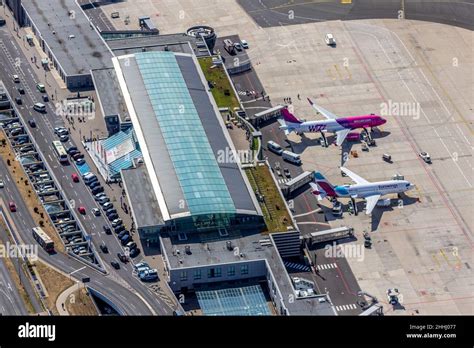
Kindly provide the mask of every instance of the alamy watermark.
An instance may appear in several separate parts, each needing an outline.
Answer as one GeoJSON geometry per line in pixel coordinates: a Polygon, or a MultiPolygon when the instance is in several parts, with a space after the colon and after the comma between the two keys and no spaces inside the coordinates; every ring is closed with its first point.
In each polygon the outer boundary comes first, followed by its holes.
{"type": "Polygon", "coordinates": [[[55,104],[55,113],[60,116],[67,117],[76,117],[80,118],[84,117],[90,120],[94,119],[96,114],[95,103],[89,100],[79,101],[81,102],[75,101],[76,102],[65,100],[60,101],[55,104]]]}
{"type": "Polygon", "coordinates": [[[228,147],[217,151],[217,162],[221,164],[226,163],[248,163],[253,162],[254,158],[253,151],[247,150],[233,150],[228,147]]]}
{"type": "Polygon", "coordinates": [[[384,102],[380,104],[380,110],[381,116],[396,116],[411,117],[417,121],[420,117],[421,108],[420,103],[414,102],[395,102],[389,99],[388,102],[384,102]]]}
{"type": "Polygon", "coordinates": [[[29,259],[34,262],[38,260],[38,245],[19,245],[13,244],[9,242],[4,243],[6,244],[0,244],[0,258],[23,258],[25,257],[29,259]]]}
{"type": "Polygon", "coordinates": [[[324,252],[326,258],[352,258],[358,261],[363,261],[365,257],[365,250],[364,245],[360,244],[345,244],[339,245],[335,242],[332,243],[334,244],[325,246],[325,254],[324,252]]]}

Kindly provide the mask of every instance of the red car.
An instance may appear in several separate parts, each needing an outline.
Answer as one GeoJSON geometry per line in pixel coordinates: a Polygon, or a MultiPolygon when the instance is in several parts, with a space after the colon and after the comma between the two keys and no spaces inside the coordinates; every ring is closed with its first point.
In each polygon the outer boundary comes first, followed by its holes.
{"type": "Polygon", "coordinates": [[[79,176],[75,173],[74,172],[71,176],[71,177],[74,183],[75,181],[76,183],[79,182],[79,176]]]}
{"type": "Polygon", "coordinates": [[[79,213],[83,215],[87,214],[86,213],[86,211],[85,207],[81,206],[79,206],[78,209],[79,213]]]}
{"type": "Polygon", "coordinates": [[[17,210],[16,204],[13,202],[9,202],[9,208],[11,212],[16,212],[17,210]]]}

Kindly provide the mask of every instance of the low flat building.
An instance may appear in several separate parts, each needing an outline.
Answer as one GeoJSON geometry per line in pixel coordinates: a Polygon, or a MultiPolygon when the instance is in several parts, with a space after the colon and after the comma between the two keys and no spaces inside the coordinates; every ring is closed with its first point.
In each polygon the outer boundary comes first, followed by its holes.
{"type": "Polygon", "coordinates": [[[74,0],[10,0],[11,8],[21,9],[21,14],[17,21],[21,26],[29,26],[38,39],[41,47],[70,90],[85,89],[94,89],[91,70],[107,68],[112,66],[111,60],[112,54],[102,38],[91,24],[82,10],[74,0]]]}
{"type": "Polygon", "coordinates": [[[218,232],[193,234],[177,235],[162,233],[160,237],[161,248],[170,287],[174,292],[178,294],[198,291],[207,285],[215,286],[221,284],[223,288],[247,281],[262,282],[266,284],[271,300],[278,315],[336,315],[329,296],[325,294],[317,294],[299,298],[271,236],[265,236],[258,233],[236,234],[229,236],[222,236],[218,232]]]}

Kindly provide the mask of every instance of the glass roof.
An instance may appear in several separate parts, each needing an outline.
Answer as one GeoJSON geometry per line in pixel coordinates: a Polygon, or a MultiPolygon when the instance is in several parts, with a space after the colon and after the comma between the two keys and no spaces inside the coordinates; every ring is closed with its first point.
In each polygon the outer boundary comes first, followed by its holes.
{"type": "Polygon", "coordinates": [[[270,315],[271,314],[262,289],[259,285],[245,287],[205,291],[196,291],[196,295],[200,306],[204,315],[211,316],[247,316],[270,315]]]}
{"type": "Polygon", "coordinates": [[[190,211],[192,215],[219,213],[236,213],[234,204],[216,160],[197,111],[190,96],[187,86],[173,52],[147,52],[134,54],[149,98],[158,121],[171,159],[190,211]]]}

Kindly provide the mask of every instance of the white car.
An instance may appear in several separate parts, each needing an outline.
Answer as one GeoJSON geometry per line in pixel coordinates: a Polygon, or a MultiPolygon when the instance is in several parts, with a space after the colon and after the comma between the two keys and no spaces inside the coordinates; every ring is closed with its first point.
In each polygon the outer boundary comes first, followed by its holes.
{"type": "Polygon", "coordinates": [[[245,40],[241,40],[240,45],[241,43],[241,45],[244,49],[248,49],[249,47],[248,42],[245,40]]]}
{"type": "Polygon", "coordinates": [[[4,184],[3,180],[0,180],[0,188],[4,188],[4,184]]]}
{"type": "Polygon", "coordinates": [[[13,80],[15,83],[19,83],[20,81],[20,80],[19,76],[15,74],[14,76],[13,74],[13,80]]]}
{"type": "Polygon", "coordinates": [[[101,211],[97,208],[93,208],[92,211],[92,212],[95,216],[99,216],[101,215],[101,211]]]}
{"type": "Polygon", "coordinates": [[[431,162],[431,158],[429,154],[430,153],[425,152],[421,152],[419,155],[425,162],[429,164],[433,162],[431,162]]]}
{"type": "Polygon", "coordinates": [[[327,45],[332,46],[336,45],[336,42],[334,36],[332,34],[328,33],[325,37],[325,41],[327,45]]]}
{"type": "Polygon", "coordinates": [[[242,51],[243,49],[242,45],[239,43],[234,43],[235,50],[236,48],[238,51],[242,51]]]}

